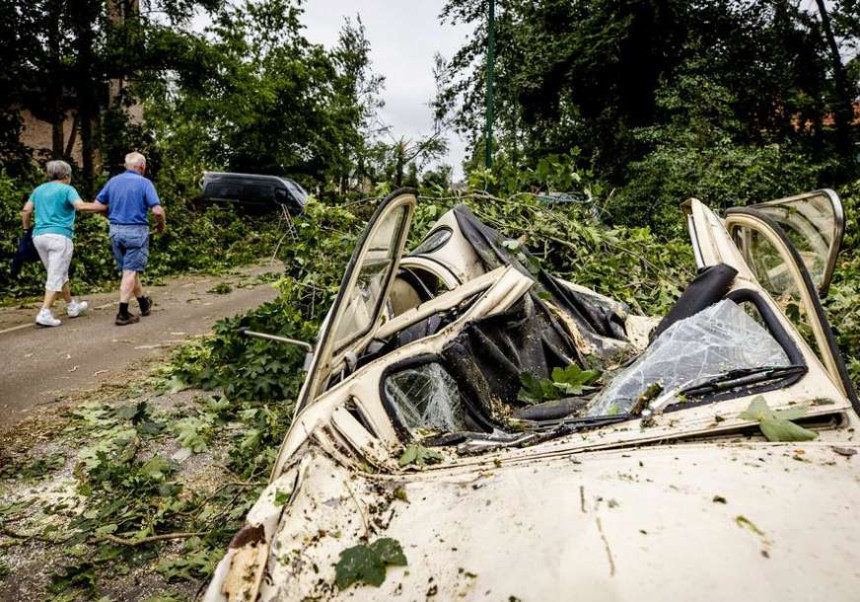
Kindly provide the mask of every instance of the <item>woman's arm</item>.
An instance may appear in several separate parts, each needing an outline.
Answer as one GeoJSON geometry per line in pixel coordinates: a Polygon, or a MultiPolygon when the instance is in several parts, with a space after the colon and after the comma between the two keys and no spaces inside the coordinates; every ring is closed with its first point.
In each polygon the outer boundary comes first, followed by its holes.
{"type": "Polygon", "coordinates": [[[34,207],[32,200],[28,200],[25,204],[23,208],[21,216],[23,229],[26,230],[30,227],[29,224],[31,215],[32,215],[34,207]]]}
{"type": "Polygon", "coordinates": [[[103,212],[107,210],[107,206],[97,202],[87,202],[80,200],[74,202],[74,206],[77,211],[83,212],[87,212],[96,213],[103,212]]]}

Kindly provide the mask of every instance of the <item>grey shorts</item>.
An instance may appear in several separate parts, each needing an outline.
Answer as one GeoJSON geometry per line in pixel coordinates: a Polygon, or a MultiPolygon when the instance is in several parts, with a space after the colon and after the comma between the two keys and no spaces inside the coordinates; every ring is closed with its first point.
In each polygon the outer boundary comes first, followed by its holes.
{"type": "Polygon", "coordinates": [[[149,227],[145,225],[110,225],[110,236],[113,254],[116,260],[119,271],[130,271],[143,272],[148,262],[149,248],[149,227]]]}
{"type": "Polygon", "coordinates": [[[45,288],[49,291],[60,292],[65,284],[69,279],[68,273],[73,253],[74,245],[72,239],[63,235],[50,233],[33,236],[33,242],[42,262],[46,266],[47,274],[45,288]]]}

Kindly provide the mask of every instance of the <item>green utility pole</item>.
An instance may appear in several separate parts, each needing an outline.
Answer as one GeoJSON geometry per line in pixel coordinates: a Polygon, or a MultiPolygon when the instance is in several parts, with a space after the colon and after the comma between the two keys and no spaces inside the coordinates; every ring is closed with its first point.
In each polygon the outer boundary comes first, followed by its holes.
{"type": "Polygon", "coordinates": [[[492,167],[492,160],[493,144],[492,137],[494,117],[494,81],[495,40],[495,0],[489,0],[488,31],[487,68],[486,103],[485,164],[488,169],[492,167]]]}

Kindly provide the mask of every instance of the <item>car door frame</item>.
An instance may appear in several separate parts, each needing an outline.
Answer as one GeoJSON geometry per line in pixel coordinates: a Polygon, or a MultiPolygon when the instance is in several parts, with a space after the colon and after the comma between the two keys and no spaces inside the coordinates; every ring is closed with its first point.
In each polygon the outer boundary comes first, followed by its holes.
{"type": "MultiPolygon", "coordinates": [[[[855,392],[842,356],[813,281],[800,255],[788,236],[774,219],[751,206],[727,209],[725,216],[725,227],[733,241],[737,229],[744,227],[750,228],[765,237],[775,248],[791,274],[799,292],[811,328],[820,352],[820,357],[831,379],[850,400],[855,410],[860,414],[860,403],[855,392]]],[[[739,248],[737,253],[744,255],[739,248]]]]}
{"type": "Polygon", "coordinates": [[[294,418],[320,394],[322,386],[331,374],[335,366],[342,361],[347,350],[360,348],[374,337],[375,331],[380,325],[380,319],[393,282],[398,270],[400,260],[404,254],[410,226],[417,200],[417,191],[410,188],[401,188],[387,195],[379,204],[358,241],[352,256],[348,263],[336,298],[320,329],[320,333],[304,383],[298,397],[294,414],[294,418]],[[356,286],[361,265],[368,252],[367,246],[377,232],[381,224],[390,214],[406,206],[407,213],[395,244],[397,248],[380,293],[380,300],[365,332],[360,334],[341,349],[334,349],[334,338],[343,315],[344,301],[356,286]]]}

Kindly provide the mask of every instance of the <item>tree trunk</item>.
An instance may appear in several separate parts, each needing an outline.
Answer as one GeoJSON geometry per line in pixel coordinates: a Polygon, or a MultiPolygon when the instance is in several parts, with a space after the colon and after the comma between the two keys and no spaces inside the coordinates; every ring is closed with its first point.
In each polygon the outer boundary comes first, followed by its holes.
{"type": "Polygon", "coordinates": [[[65,111],[63,95],[63,83],[60,41],[61,35],[60,30],[61,10],[53,3],[50,11],[52,11],[48,34],[49,60],[49,72],[48,76],[50,80],[49,89],[50,98],[48,101],[51,113],[52,139],[52,158],[58,159],[63,157],[64,145],[65,140],[64,131],[65,111]]]}
{"type": "Polygon", "coordinates": [[[71,157],[73,152],[76,140],[77,132],[79,125],[79,115],[75,113],[64,156],[71,157]]]}
{"type": "Polygon", "coordinates": [[[831,59],[837,91],[840,97],[834,112],[837,130],[839,148],[843,156],[850,157],[853,152],[852,145],[851,126],[854,116],[854,95],[851,90],[849,82],[832,28],[830,18],[824,0],[816,0],[821,21],[822,29],[831,53],[831,59]]]}
{"type": "Polygon", "coordinates": [[[404,138],[396,143],[394,148],[395,156],[395,186],[399,188],[402,186],[404,172],[406,161],[406,143],[404,138]]]}
{"type": "Polygon", "coordinates": [[[98,3],[91,0],[75,0],[71,2],[73,18],[72,26],[75,32],[76,67],[75,72],[76,78],[75,82],[82,149],[82,163],[83,189],[85,196],[92,196],[94,189],[94,161],[95,149],[93,131],[93,123],[98,117],[98,108],[94,95],[94,87],[99,85],[94,76],[95,66],[95,57],[94,53],[95,35],[94,29],[98,15],[98,3]]]}

